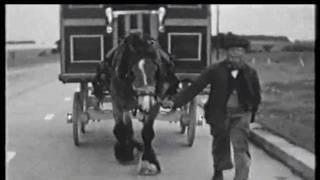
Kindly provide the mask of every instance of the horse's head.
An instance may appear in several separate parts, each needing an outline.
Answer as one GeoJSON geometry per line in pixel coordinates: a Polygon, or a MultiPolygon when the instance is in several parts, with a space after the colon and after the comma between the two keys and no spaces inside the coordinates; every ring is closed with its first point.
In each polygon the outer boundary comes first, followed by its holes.
{"type": "Polygon", "coordinates": [[[148,112],[152,106],[156,104],[157,86],[160,74],[161,74],[161,58],[158,47],[155,41],[151,38],[149,36],[138,33],[134,33],[136,34],[131,34],[124,39],[122,53],[120,63],[116,68],[116,73],[119,79],[124,79],[131,84],[131,87],[135,94],[138,98],[138,103],[139,109],[143,111],[148,112]]]}

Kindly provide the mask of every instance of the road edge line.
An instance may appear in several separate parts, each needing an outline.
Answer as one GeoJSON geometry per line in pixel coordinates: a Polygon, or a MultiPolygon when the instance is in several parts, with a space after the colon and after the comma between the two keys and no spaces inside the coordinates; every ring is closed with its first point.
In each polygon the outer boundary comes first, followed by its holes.
{"type": "Polygon", "coordinates": [[[250,141],[261,148],[268,154],[281,162],[291,169],[294,173],[306,180],[315,180],[315,156],[313,153],[309,152],[302,148],[292,144],[283,138],[276,135],[263,128],[259,123],[252,123],[250,130],[250,135],[249,137],[250,141]],[[309,157],[309,162],[304,158],[298,158],[302,156],[309,157]],[[299,153],[292,154],[293,150],[299,151],[299,153]],[[310,163],[310,157],[313,159],[310,163]]]}

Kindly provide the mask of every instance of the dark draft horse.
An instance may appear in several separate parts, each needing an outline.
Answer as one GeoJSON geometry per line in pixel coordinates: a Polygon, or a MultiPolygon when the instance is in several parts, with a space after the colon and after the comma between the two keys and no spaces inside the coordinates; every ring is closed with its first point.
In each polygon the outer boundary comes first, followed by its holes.
{"type": "Polygon", "coordinates": [[[134,160],[134,149],[142,151],[142,160],[140,165],[139,174],[146,175],[153,175],[159,173],[161,169],[152,145],[152,141],[155,137],[155,133],[153,127],[154,121],[159,112],[161,99],[174,94],[177,92],[179,82],[174,73],[174,66],[172,58],[169,54],[162,50],[157,42],[148,35],[140,33],[133,33],[127,36],[120,44],[108,53],[105,61],[101,63],[97,70],[97,74],[93,85],[94,89],[94,93],[98,99],[102,99],[104,95],[102,91],[109,90],[112,100],[113,114],[115,121],[113,132],[117,140],[114,149],[116,159],[120,162],[128,162],[134,160]],[[142,134],[143,146],[133,138],[134,133],[131,119],[132,115],[137,117],[143,124],[142,134]]]}

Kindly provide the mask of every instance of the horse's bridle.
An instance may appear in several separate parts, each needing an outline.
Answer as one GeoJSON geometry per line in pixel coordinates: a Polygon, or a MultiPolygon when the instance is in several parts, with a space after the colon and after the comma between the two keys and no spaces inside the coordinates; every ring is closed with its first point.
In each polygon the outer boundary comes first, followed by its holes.
{"type": "MultiPolygon", "coordinates": [[[[119,45],[108,52],[107,57],[107,58],[111,58],[112,60],[110,64],[113,68],[110,69],[115,72],[115,74],[119,79],[120,77],[119,72],[118,70],[122,60],[123,52],[125,43],[123,40],[119,45]]],[[[148,43],[155,49],[157,55],[157,59],[152,59],[158,68],[157,69],[158,73],[163,73],[162,60],[163,59],[166,61],[170,61],[170,59],[169,55],[164,52],[160,47],[156,40],[155,40],[151,38],[148,43]]],[[[135,95],[138,99],[139,96],[149,96],[154,97],[155,101],[158,102],[162,99],[162,94],[158,94],[156,89],[154,92],[146,92],[140,91],[136,92],[136,91],[132,89],[135,93],[135,95]]],[[[137,110],[138,109],[143,112],[142,108],[138,106],[136,108],[132,109],[132,112],[136,112],[137,110]]],[[[130,69],[125,75],[126,80],[127,78],[126,76],[130,73],[130,69]]]]}

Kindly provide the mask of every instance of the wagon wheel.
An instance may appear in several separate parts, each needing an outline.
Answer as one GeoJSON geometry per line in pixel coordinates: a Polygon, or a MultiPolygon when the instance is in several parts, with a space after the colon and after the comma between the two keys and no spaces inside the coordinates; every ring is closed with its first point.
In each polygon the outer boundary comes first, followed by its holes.
{"type": "Polygon", "coordinates": [[[188,113],[189,119],[189,123],[187,127],[187,143],[190,148],[193,145],[195,137],[196,129],[197,113],[197,104],[196,99],[195,97],[191,103],[190,102],[189,111],[189,115],[188,113]]]}
{"type": "Polygon", "coordinates": [[[74,93],[73,106],[72,120],[73,124],[73,136],[74,144],[77,146],[79,146],[79,126],[81,122],[80,123],[81,106],[80,93],[78,92],[76,92],[74,93]]]}
{"type": "Polygon", "coordinates": [[[81,118],[80,122],[81,122],[80,126],[80,130],[82,134],[86,133],[85,127],[89,119],[89,114],[87,112],[83,112],[82,114],[81,112],[81,118]]]}
{"type": "Polygon", "coordinates": [[[183,115],[181,115],[179,120],[180,124],[180,133],[183,134],[185,133],[186,126],[183,122],[183,115]]]}
{"type": "MultiPolygon", "coordinates": [[[[190,103],[187,103],[186,105],[182,107],[182,112],[183,112],[180,117],[179,119],[180,125],[180,133],[183,134],[185,133],[186,128],[188,125],[188,121],[189,121],[187,116],[187,112],[189,112],[190,103]]],[[[189,85],[190,85],[191,82],[188,80],[182,80],[181,83],[182,86],[178,88],[182,89],[189,85]]]]}
{"type": "Polygon", "coordinates": [[[86,132],[85,129],[85,124],[83,123],[81,123],[81,127],[80,127],[82,135],[83,134],[86,132]]]}
{"type": "Polygon", "coordinates": [[[187,121],[188,123],[188,117],[186,116],[188,111],[189,111],[190,103],[186,104],[186,105],[182,107],[182,112],[183,112],[180,117],[179,119],[180,125],[180,133],[183,134],[185,133],[186,128],[188,124],[187,121]]]}

